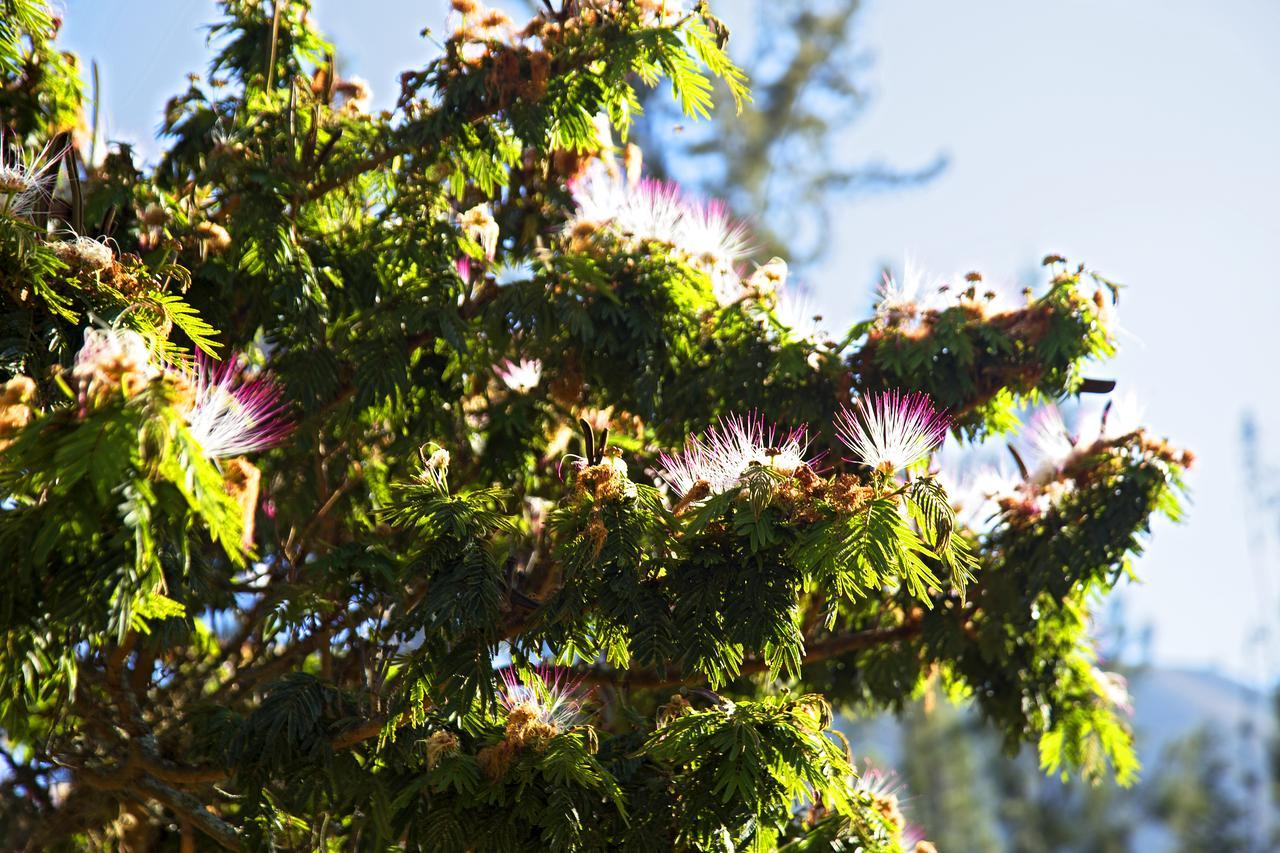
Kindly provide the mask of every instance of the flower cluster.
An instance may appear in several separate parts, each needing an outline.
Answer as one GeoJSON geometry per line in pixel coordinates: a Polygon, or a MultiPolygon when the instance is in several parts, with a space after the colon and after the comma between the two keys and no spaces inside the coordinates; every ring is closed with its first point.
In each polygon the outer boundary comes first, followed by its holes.
{"type": "Polygon", "coordinates": [[[632,180],[597,163],[572,188],[577,210],[564,229],[572,247],[580,248],[585,241],[603,228],[637,248],[646,243],[659,243],[667,246],[681,259],[709,276],[718,302],[728,305],[747,293],[736,269],[750,252],[747,229],[732,219],[721,201],[697,201],[685,197],[676,185],[648,179],[632,180]]]}
{"type": "MultiPolygon", "coordinates": [[[[700,436],[691,436],[679,453],[660,455],[664,479],[681,494],[683,504],[740,488],[744,476],[755,466],[767,468],[787,478],[804,468],[811,470],[816,460],[805,458],[809,442],[807,425],[785,431],[756,413],[746,416],[727,416],[700,436]]],[[[854,406],[842,408],[836,415],[834,427],[838,438],[853,452],[855,460],[890,475],[924,461],[942,442],[950,425],[949,415],[936,409],[927,394],[904,394],[894,391],[864,396],[854,406]]]]}
{"type": "Polygon", "coordinates": [[[807,431],[804,427],[785,431],[774,424],[767,423],[763,415],[754,413],[747,416],[731,416],[724,418],[702,436],[691,437],[681,453],[661,455],[664,477],[681,495],[725,493],[738,487],[744,474],[754,465],[766,467],[788,477],[810,462],[804,457],[808,446],[807,431]]]}
{"type": "Polygon", "coordinates": [[[85,342],[76,357],[72,372],[82,406],[94,405],[118,390],[131,397],[153,380],[166,375],[190,394],[183,407],[189,429],[209,459],[223,459],[264,450],[282,441],[292,429],[280,386],[268,376],[247,377],[238,358],[230,358],[218,364],[199,352],[192,368],[167,365],[138,332],[122,328],[86,329],[85,342]]]}
{"type": "Polygon", "coordinates": [[[974,272],[964,273],[951,279],[933,274],[908,256],[898,276],[885,271],[882,282],[877,290],[876,317],[880,324],[914,330],[919,328],[927,316],[959,305],[984,316],[1008,308],[1003,290],[985,285],[981,274],[974,272]]]}

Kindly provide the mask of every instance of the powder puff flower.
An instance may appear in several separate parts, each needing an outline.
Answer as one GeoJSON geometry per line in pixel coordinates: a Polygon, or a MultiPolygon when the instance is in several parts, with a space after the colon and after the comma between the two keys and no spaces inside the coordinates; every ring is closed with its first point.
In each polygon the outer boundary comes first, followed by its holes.
{"type": "Polygon", "coordinates": [[[879,319],[886,322],[914,321],[925,307],[924,302],[934,298],[940,282],[908,256],[900,273],[897,277],[886,271],[877,294],[876,314],[879,319]]]}
{"type": "Polygon", "coordinates": [[[509,359],[505,359],[494,367],[495,373],[511,390],[521,394],[527,393],[537,386],[540,380],[542,371],[542,364],[540,360],[534,359],[523,359],[518,362],[514,362],[509,359]]]}
{"type": "Polygon", "coordinates": [[[507,738],[517,746],[532,745],[536,747],[544,746],[547,741],[577,724],[583,717],[584,702],[578,690],[579,682],[569,679],[563,670],[544,667],[528,672],[522,677],[511,667],[502,672],[502,686],[498,698],[507,715],[507,738]]]}
{"type": "Polygon", "coordinates": [[[494,259],[500,235],[499,227],[494,218],[490,206],[486,203],[481,203],[473,207],[460,216],[459,225],[467,235],[481,246],[486,256],[490,260],[494,259]]]}
{"type": "Polygon", "coordinates": [[[245,378],[241,372],[238,358],[229,358],[215,365],[204,353],[198,353],[191,378],[195,389],[195,400],[187,416],[189,429],[209,458],[227,458],[264,450],[282,441],[293,428],[287,416],[287,406],[281,401],[282,389],[273,379],[265,377],[245,378]]]}
{"type": "Polygon", "coordinates": [[[869,797],[879,812],[901,832],[906,829],[907,822],[900,808],[900,802],[905,796],[905,787],[895,772],[882,770],[868,765],[852,784],[854,791],[869,797]]]}
{"type": "Polygon", "coordinates": [[[1021,483],[1013,474],[991,465],[984,465],[953,475],[945,467],[934,476],[942,485],[959,519],[968,526],[981,526],[998,514],[1001,500],[1017,494],[1021,483]]]}
{"type": "Polygon", "coordinates": [[[860,792],[868,794],[876,798],[896,797],[904,791],[905,787],[895,771],[889,770],[883,770],[868,764],[857,778],[854,784],[854,789],[860,792]]]}
{"type": "Polygon", "coordinates": [[[1136,395],[1131,392],[1121,392],[1109,399],[1099,420],[1099,434],[1102,439],[1116,439],[1134,432],[1141,427],[1145,412],[1136,395]]]}
{"type": "Polygon", "coordinates": [[[985,314],[1000,311],[999,291],[979,291],[981,276],[975,273],[956,275],[953,280],[959,283],[954,289],[947,279],[929,271],[908,256],[899,275],[885,272],[881,285],[877,288],[876,317],[882,324],[915,328],[927,312],[940,312],[962,304],[976,308],[985,314]]]}
{"type": "Polygon", "coordinates": [[[816,345],[829,339],[829,335],[823,325],[823,318],[816,312],[810,298],[793,290],[782,290],[777,295],[773,311],[776,319],[790,330],[792,336],[800,340],[816,345]]]}
{"type": "Polygon", "coordinates": [[[127,396],[141,389],[152,379],[160,375],[161,371],[150,345],[139,333],[129,329],[104,328],[87,328],[84,334],[84,344],[75,357],[72,375],[77,384],[82,403],[117,390],[123,390],[127,396]]]}
{"type": "Polygon", "coordinates": [[[705,484],[709,494],[721,494],[736,488],[742,477],[753,464],[767,467],[787,477],[808,464],[805,455],[808,444],[807,431],[804,427],[783,431],[773,424],[768,424],[760,413],[744,417],[735,415],[724,418],[701,437],[691,437],[681,453],[661,455],[664,477],[681,495],[689,495],[697,484],[705,484]]]}
{"type": "Polygon", "coordinates": [[[53,152],[51,141],[37,154],[23,158],[20,150],[15,151],[4,133],[0,133],[0,215],[7,215],[19,218],[27,218],[35,212],[41,200],[49,197],[57,165],[63,151],[53,152]]]}
{"type": "Polygon", "coordinates": [[[950,416],[936,409],[930,397],[922,393],[903,394],[897,390],[862,396],[853,407],[843,407],[836,417],[835,428],[838,437],[854,454],[858,462],[888,473],[908,468],[927,458],[943,441],[950,426],[950,416]]]}
{"type": "Polygon", "coordinates": [[[49,244],[55,255],[73,269],[92,272],[105,270],[114,263],[114,254],[111,248],[103,241],[84,236],[78,236],[73,239],[64,241],[56,241],[49,244]]]}
{"type": "Polygon", "coordinates": [[[779,257],[773,257],[766,263],[758,266],[747,279],[746,286],[757,294],[762,295],[781,293],[786,284],[789,270],[786,261],[779,257]]]}
{"type": "Polygon", "coordinates": [[[592,169],[571,188],[578,209],[566,227],[566,232],[573,233],[586,226],[609,227],[625,239],[641,242],[653,241],[674,245],[685,210],[679,191],[675,185],[648,179],[633,182],[602,167],[592,169]]]}
{"type": "Polygon", "coordinates": [[[732,272],[749,254],[748,232],[744,225],[733,220],[725,204],[717,199],[703,202],[686,202],[674,246],[690,258],[691,262],[708,270],[732,272]]]}
{"type": "Polygon", "coordinates": [[[637,246],[647,242],[663,243],[687,263],[709,275],[718,303],[726,305],[741,298],[745,291],[736,270],[750,251],[746,227],[732,220],[725,205],[720,201],[698,202],[686,199],[676,185],[648,179],[635,181],[597,165],[571,187],[578,210],[565,226],[565,233],[572,244],[604,227],[637,246]]]}
{"type": "Polygon", "coordinates": [[[1029,478],[1032,483],[1042,485],[1055,479],[1075,456],[1092,448],[1097,442],[1117,439],[1140,428],[1143,410],[1133,394],[1119,394],[1107,402],[1101,413],[1094,416],[1077,418],[1081,428],[1074,435],[1066,424],[1059,408],[1051,404],[1036,411],[1027,421],[1020,444],[1034,465],[1029,478]]]}
{"type": "Polygon", "coordinates": [[[1041,486],[1054,480],[1076,451],[1078,442],[1069,430],[1058,407],[1051,404],[1036,411],[1026,422],[1019,443],[1028,456],[1031,463],[1028,481],[1041,486]]]}

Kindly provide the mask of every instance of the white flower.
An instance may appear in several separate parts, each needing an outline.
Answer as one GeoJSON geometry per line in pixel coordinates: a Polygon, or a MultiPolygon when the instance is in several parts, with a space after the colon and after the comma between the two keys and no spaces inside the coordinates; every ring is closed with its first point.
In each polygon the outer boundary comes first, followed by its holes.
{"type": "Polygon", "coordinates": [[[735,415],[724,418],[701,437],[691,437],[682,451],[674,455],[662,453],[663,477],[683,496],[697,483],[705,483],[711,494],[720,494],[737,488],[743,476],[752,465],[767,467],[784,476],[789,476],[808,464],[804,454],[808,446],[807,430],[803,427],[784,432],[775,425],[767,423],[762,415],[755,414],[744,417],[735,415]]]}
{"type": "Polygon", "coordinates": [[[571,233],[584,224],[610,228],[621,237],[637,244],[650,241],[674,245],[684,212],[683,204],[678,190],[674,185],[652,180],[642,180],[633,183],[598,166],[589,170],[586,176],[574,183],[572,190],[578,211],[566,226],[566,233],[571,233]]]}
{"type": "Polygon", "coordinates": [[[962,472],[958,475],[951,474],[946,467],[934,476],[943,486],[958,518],[969,526],[983,526],[997,515],[1000,509],[1000,500],[1017,494],[1022,483],[1010,472],[992,465],[983,465],[962,472]]]}
{"type": "Polygon", "coordinates": [[[783,292],[788,276],[788,265],[784,259],[777,257],[773,257],[766,263],[757,267],[747,280],[746,285],[757,293],[763,295],[783,292]]]}
{"type": "Polygon", "coordinates": [[[447,471],[451,460],[449,452],[443,448],[438,448],[430,454],[425,463],[427,468],[438,471],[447,471]]]}
{"type": "Polygon", "coordinates": [[[836,417],[835,429],[838,437],[855,455],[858,461],[885,472],[893,472],[910,467],[923,460],[942,443],[950,426],[950,417],[936,409],[930,397],[922,393],[903,394],[897,390],[862,396],[853,407],[843,407],[836,417]]]}
{"type": "Polygon", "coordinates": [[[195,388],[195,401],[187,416],[189,430],[209,458],[227,458],[264,450],[282,441],[292,429],[285,404],[281,402],[281,389],[274,380],[264,377],[246,379],[242,376],[238,358],[229,358],[216,365],[202,353],[198,353],[192,378],[195,388]]]}
{"type": "Polygon", "coordinates": [[[104,328],[86,328],[84,335],[84,344],[77,354],[72,369],[82,400],[96,397],[102,393],[121,389],[128,395],[161,374],[161,369],[148,342],[138,333],[129,329],[104,328]]]}
{"type": "Polygon", "coordinates": [[[684,214],[681,218],[674,247],[687,256],[694,265],[700,265],[705,269],[732,273],[738,264],[746,258],[749,253],[748,233],[744,225],[733,221],[725,204],[717,199],[703,202],[687,202],[684,206],[684,214]]]}
{"type": "Polygon", "coordinates": [[[893,770],[882,770],[868,764],[858,776],[853,785],[854,790],[867,794],[878,800],[893,798],[897,800],[906,787],[893,770]]]}
{"type": "Polygon", "coordinates": [[[1120,393],[1109,399],[1100,414],[1095,411],[1088,416],[1076,417],[1079,431],[1074,435],[1065,422],[1059,407],[1051,404],[1036,411],[1028,420],[1024,428],[1021,446],[1029,456],[1030,482],[1041,485],[1055,479],[1074,457],[1087,451],[1100,441],[1111,441],[1132,433],[1140,427],[1143,411],[1134,394],[1120,393]]]}
{"type": "Polygon", "coordinates": [[[569,679],[564,670],[540,667],[521,678],[513,668],[508,667],[502,673],[503,686],[498,697],[500,703],[509,715],[518,710],[528,715],[531,719],[551,727],[555,734],[564,731],[578,723],[583,715],[583,701],[578,695],[578,683],[569,679]]]}
{"type": "Polygon", "coordinates": [[[648,179],[633,181],[601,165],[597,165],[571,187],[578,210],[565,226],[566,237],[606,227],[636,250],[649,241],[667,245],[677,256],[709,277],[718,303],[725,306],[741,298],[746,293],[736,269],[749,253],[747,229],[733,221],[723,203],[718,201],[698,202],[685,199],[676,185],[648,179]]]}
{"type": "Polygon", "coordinates": [[[27,218],[33,214],[41,201],[49,198],[52,183],[56,177],[56,167],[64,149],[53,153],[52,142],[47,143],[39,153],[24,157],[19,146],[13,145],[5,133],[0,133],[0,215],[7,215],[19,218],[27,218]]]}
{"type": "Polygon", "coordinates": [[[1077,442],[1068,429],[1057,405],[1049,404],[1035,412],[1026,422],[1021,438],[1022,448],[1026,450],[1034,467],[1029,467],[1031,482],[1041,485],[1055,478],[1076,450],[1077,442]]]}
{"type": "Polygon", "coordinates": [[[469,237],[479,243],[488,259],[493,260],[495,256],[500,234],[499,227],[494,218],[490,206],[486,203],[481,203],[468,210],[460,217],[459,225],[469,237]]]}
{"type": "Polygon", "coordinates": [[[534,359],[523,359],[518,362],[514,362],[509,359],[505,359],[493,368],[500,379],[512,390],[522,394],[527,393],[537,386],[540,380],[542,371],[542,364],[540,360],[534,359]]]}
{"type": "Polygon", "coordinates": [[[1104,408],[1100,421],[1100,436],[1105,439],[1116,439],[1134,432],[1140,428],[1145,414],[1142,406],[1134,393],[1125,391],[1111,397],[1104,408]]]}
{"type": "Polygon", "coordinates": [[[943,309],[949,306],[947,296],[948,288],[943,279],[931,273],[909,256],[904,260],[903,269],[897,277],[886,271],[877,292],[876,315],[881,322],[911,326],[918,322],[926,311],[943,309]]]}
{"type": "Polygon", "coordinates": [[[114,261],[114,254],[105,241],[96,240],[86,236],[78,236],[71,240],[51,242],[49,245],[56,255],[74,269],[93,271],[106,270],[114,261]]]}
{"type": "Polygon", "coordinates": [[[785,289],[778,292],[773,310],[776,319],[790,330],[793,337],[814,345],[828,340],[829,336],[823,325],[823,318],[816,312],[810,298],[794,290],[785,289]]]}

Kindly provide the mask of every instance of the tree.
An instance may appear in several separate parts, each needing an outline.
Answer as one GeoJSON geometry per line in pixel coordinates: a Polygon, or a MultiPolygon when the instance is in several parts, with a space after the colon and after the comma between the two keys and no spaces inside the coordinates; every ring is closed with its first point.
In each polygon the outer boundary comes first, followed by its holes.
{"type": "Polygon", "coordinates": [[[1254,849],[1246,812],[1241,803],[1241,792],[1231,774],[1229,763],[1221,756],[1221,742],[1210,729],[1201,730],[1171,744],[1165,751],[1159,781],[1152,792],[1150,806],[1152,813],[1168,824],[1177,842],[1176,850],[1188,853],[1205,850],[1244,851],[1254,849]]]}
{"type": "Polygon", "coordinates": [[[684,124],[678,108],[656,91],[644,98],[646,116],[637,123],[637,138],[654,173],[677,178],[682,186],[725,200],[731,209],[751,219],[753,242],[760,256],[781,255],[794,267],[819,259],[829,248],[832,229],[831,200],[837,194],[845,200],[860,194],[923,183],[939,174],[947,162],[941,155],[921,167],[906,170],[875,161],[856,162],[848,156],[850,131],[863,114],[870,97],[860,77],[869,62],[856,37],[863,0],[808,0],[798,3],[753,2],[739,5],[753,25],[753,41],[737,51],[751,77],[752,99],[736,112],[717,111],[708,123],[684,124]]]}
{"type": "Polygon", "coordinates": [[[836,341],[785,316],[785,263],[749,270],[742,232],[721,209],[641,178],[637,155],[616,156],[639,103],[637,89],[665,81],[690,121],[710,114],[712,75],[740,102],[749,94],[710,12],[662,2],[549,4],[522,27],[471,0],[454,0],[456,29],[426,68],[405,72],[396,110],[370,116],[299,1],[223,0],[211,72],[171,101],[163,125],[169,148],[156,170],[139,170],[125,149],[87,165],[75,142],[82,100],[73,59],[55,50],[56,23],[37,0],[7,0],[1,22],[0,298],[4,298],[0,558],[10,571],[0,596],[0,718],[7,769],[0,820],[8,847],[228,847],[476,849],[901,849],[902,815],[829,728],[834,710],[900,709],[926,681],[972,701],[1008,743],[1036,742],[1045,770],[1133,780],[1137,767],[1114,682],[1096,667],[1087,631],[1089,609],[1127,575],[1154,513],[1176,516],[1186,455],[1119,419],[1071,437],[1045,407],[1026,477],[1003,488],[992,524],[961,524],[928,460],[947,432],[965,443],[1014,430],[1020,408],[1080,392],[1086,364],[1111,353],[1113,286],[1093,271],[1048,257],[1049,282],[1021,306],[998,306],[973,277],[944,292],[907,274],[887,286],[875,315],[836,341]]]}
{"type": "Polygon", "coordinates": [[[976,719],[965,715],[948,703],[935,703],[931,696],[929,702],[913,704],[902,716],[902,773],[907,790],[911,793],[912,816],[942,851],[995,851],[1001,849],[996,832],[993,806],[996,799],[983,765],[981,732],[976,719]]]}

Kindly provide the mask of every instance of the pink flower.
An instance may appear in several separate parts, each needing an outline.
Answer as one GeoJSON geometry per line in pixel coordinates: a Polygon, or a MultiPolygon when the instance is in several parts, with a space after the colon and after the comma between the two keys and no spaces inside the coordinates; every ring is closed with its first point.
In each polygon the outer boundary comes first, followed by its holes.
{"type": "Polygon", "coordinates": [[[745,416],[732,415],[721,419],[718,425],[707,430],[702,437],[690,437],[683,450],[675,454],[661,454],[664,478],[683,495],[697,483],[705,481],[712,494],[720,494],[736,488],[749,467],[754,464],[770,468],[788,477],[810,462],[804,458],[808,445],[807,428],[803,427],[785,431],[767,422],[762,414],[755,413],[745,416]]]}
{"type": "Polygon", "coordinates": [[[539,383],[542,371],[542,364],[540,360],[534,359],[525,359],[515,362],[510,359],[505,359],[494,367],[494,371],[501,380],[512,390],[522,394],[528,393],[539,383]]]}
{"type": "Polygon", "coordinates": [[[292,431],[293,425],[287,415],[288,406],[281,402],[282,390],[275,380],[267,377],[245,378],[238,357],[233,357],[216,364],[201,351],[197,356],[192,377],[196,388],[196,400],[187,417],[190,430],[209,458],[226,458],[263,450],[278,444],[292,431]]]}
{"type": "Polygon", "coordinates": [[[505,668],[501,674],[502,686],[498,700],[509,715],[518,708],[524,710],[534,719],[553,728],[557,732],[562,732],[578,723],[583,717],[584,699],[579,690],[580,680],[570,679],[565,670],[545,666],[541,666],[534,670],[526,672],[523,677],[512,667],[505,668]]]}
{"type": "Polygon", "coordinates": [[[951,423],[949,415],[936,409],[930,397],[922,393],[903,394],[897,390],[862,396],[854,406],[842,408],[837,415],[835,425],[838,438],[854,453],[856,460],[871,467],[890,473],[910,467],[927,458],[944,440],[951,423]]]}

